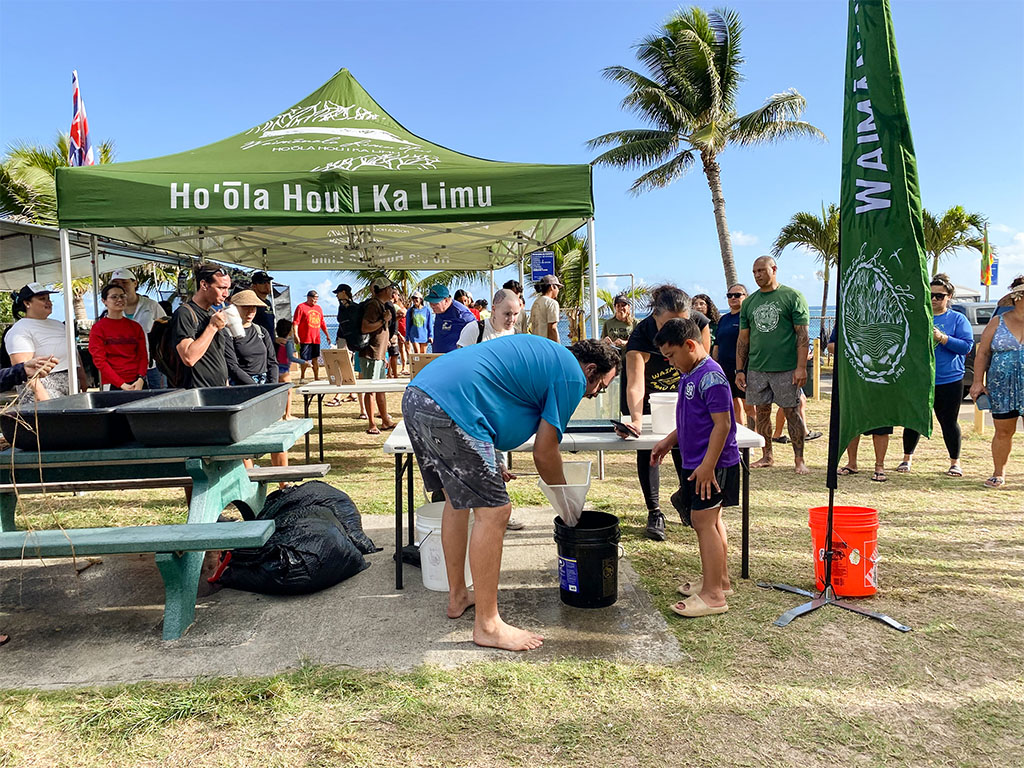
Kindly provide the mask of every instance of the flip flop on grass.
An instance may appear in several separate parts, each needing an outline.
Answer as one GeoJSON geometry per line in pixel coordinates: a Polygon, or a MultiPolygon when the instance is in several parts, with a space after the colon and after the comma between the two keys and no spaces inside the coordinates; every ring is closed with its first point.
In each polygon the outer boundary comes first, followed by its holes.
{"type": "Polygon", "coordinates": [[[852,468],[848,466],[844,466],[838,470],[837,474],[844,476],[851,475],[859,474],[859,470],[852,468]]]}
{"type": "Polygon", "coordinates": [[[871,480],[877,482],[887,482],[887,477],[884,471],[876,468],[872,475],[871,480]]]}
{"type": "Polygon", "coordinates": [[[947,476],[954,477],[963,477],[963,473],[962,469],[959,464],[953,464],[946,472],[947,476]]]}
{"type": "Polygon", "coordinates": [[[671,606],[671,610],[678,615],[687,618],[693,618],[721,614],[728,611],[728,605],[718,606],[710,606],[698,595],[693,595],[671,606]]]}
{"type": "MultiPolygon", "coordinates": [[[[688,597],[696,595],[702,590],[703,586],[702,578],[695,581],[682,584],[677,587],[677,592],[682,595],[688,597]]],[[[729,597],[735,595],[735,590],[731,588],[722,590],[725,597],[729,597]]]]}
{"type": "Polygon", "coordinates": [[[366,430],[366,434],[373,435],[379,435],[381,434],[380,430],[376,427],[371,427],[370,429],[366,430]]]}
{"type": "Polygon", "coordinates": [[[896,468],[895,472],[904,473],[909,473],[911,468],[910,462],[902,461],[896,468]]]}
{"type": "Polygon", "coordinates": [[[997,489],[1003,487],[1005,484],[1005,478],[997,476],[993,476],[984,482],[984,485],[989,488],[997,489]]]}

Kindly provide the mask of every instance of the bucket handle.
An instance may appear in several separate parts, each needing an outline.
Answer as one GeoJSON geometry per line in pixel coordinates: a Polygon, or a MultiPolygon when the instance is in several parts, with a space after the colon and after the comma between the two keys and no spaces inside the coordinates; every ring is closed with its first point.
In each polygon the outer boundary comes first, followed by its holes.
{"type": "Polygon", "coordinates": [[[417,545],[418,548],[422,548],[422,547],[426,542],[429,537],[434,531],[429,529],[426,534],[417,545]]]}
{"type": "Polygon", "coordinates": [[[622,543],[617,543],[618,555],[618,559],[622,559],[624,556],[624,547],[620,544],[622,543]]]}

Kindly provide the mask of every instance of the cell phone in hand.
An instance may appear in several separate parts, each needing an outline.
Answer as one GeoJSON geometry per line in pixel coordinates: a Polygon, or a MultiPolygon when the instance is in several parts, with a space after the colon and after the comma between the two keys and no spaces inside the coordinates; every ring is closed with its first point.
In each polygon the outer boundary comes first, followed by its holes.
{"type": "Polygon", "coordinates": [[[638,438],[640,435],[632,425],[623,423],[623,422],[615,420],[610,420],[610,423],[618,430],[638,438]]]}
{"type": "Polygon", "coordinates": [[[981,393],[975,402],[978,409],[983,411],[991,409],[991,405],[989,395],[986,393],[981,393]]]}

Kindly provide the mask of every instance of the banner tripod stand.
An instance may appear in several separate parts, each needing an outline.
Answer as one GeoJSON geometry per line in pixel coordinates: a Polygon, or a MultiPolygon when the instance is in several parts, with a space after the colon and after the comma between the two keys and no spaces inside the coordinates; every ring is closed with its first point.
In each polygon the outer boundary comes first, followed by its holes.
{"type": "Polygon", "coordinates": [[[911,632],[911,627],[902,624],[885,614],[866,610],[836,597],[831,582],[831,568],[834,551],[832,547],[834,490],[830,487],[826,537],[826,548],[823,554],[824,560],[824,577],[825,589],[818,595],[800,588],[784,584],[758,582],[757,586],[767,589],[773,589],[798,594],[812,599],[808,602],[797,606],[786,611],[774,622],[775,626],[784,627],[794,619],[808,614],[824,606],[830,605],[874,619],[902,632],[911,632]]]}

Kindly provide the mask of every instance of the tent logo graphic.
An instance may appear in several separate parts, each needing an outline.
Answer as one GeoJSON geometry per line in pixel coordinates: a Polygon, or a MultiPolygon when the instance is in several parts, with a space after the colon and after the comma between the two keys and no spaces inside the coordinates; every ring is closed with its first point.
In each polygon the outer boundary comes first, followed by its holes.
{"type": "Polygon", "coordinates": [[[326,100],[307,106],[296,106],[265,122],[248,130],[245,134],[258,133],[268,135],[281,135],[273,132],[309,125],[311,123],[329,123],[350,120],[365,122],[381,120],[381,116],[357,105],[345,106],[326,100]]]}
{"type": "MultiPolygon", "coordinates": [[[[880,261],[882,249],[878,249],[872,257],[865,258],[866,243],[864,243],[850,270],[843,304],[840,310],[842,314],[841,328],[843,337],[845,357],[859,377],[868,383],[893,384],[904,371],[902,361],[907,352],[910,338],[909,303],[914,297],[910,287],[895,284],[888,270],[880,261]]],[[[899,260],[899,248],[890,257],[899,260]]]]}

